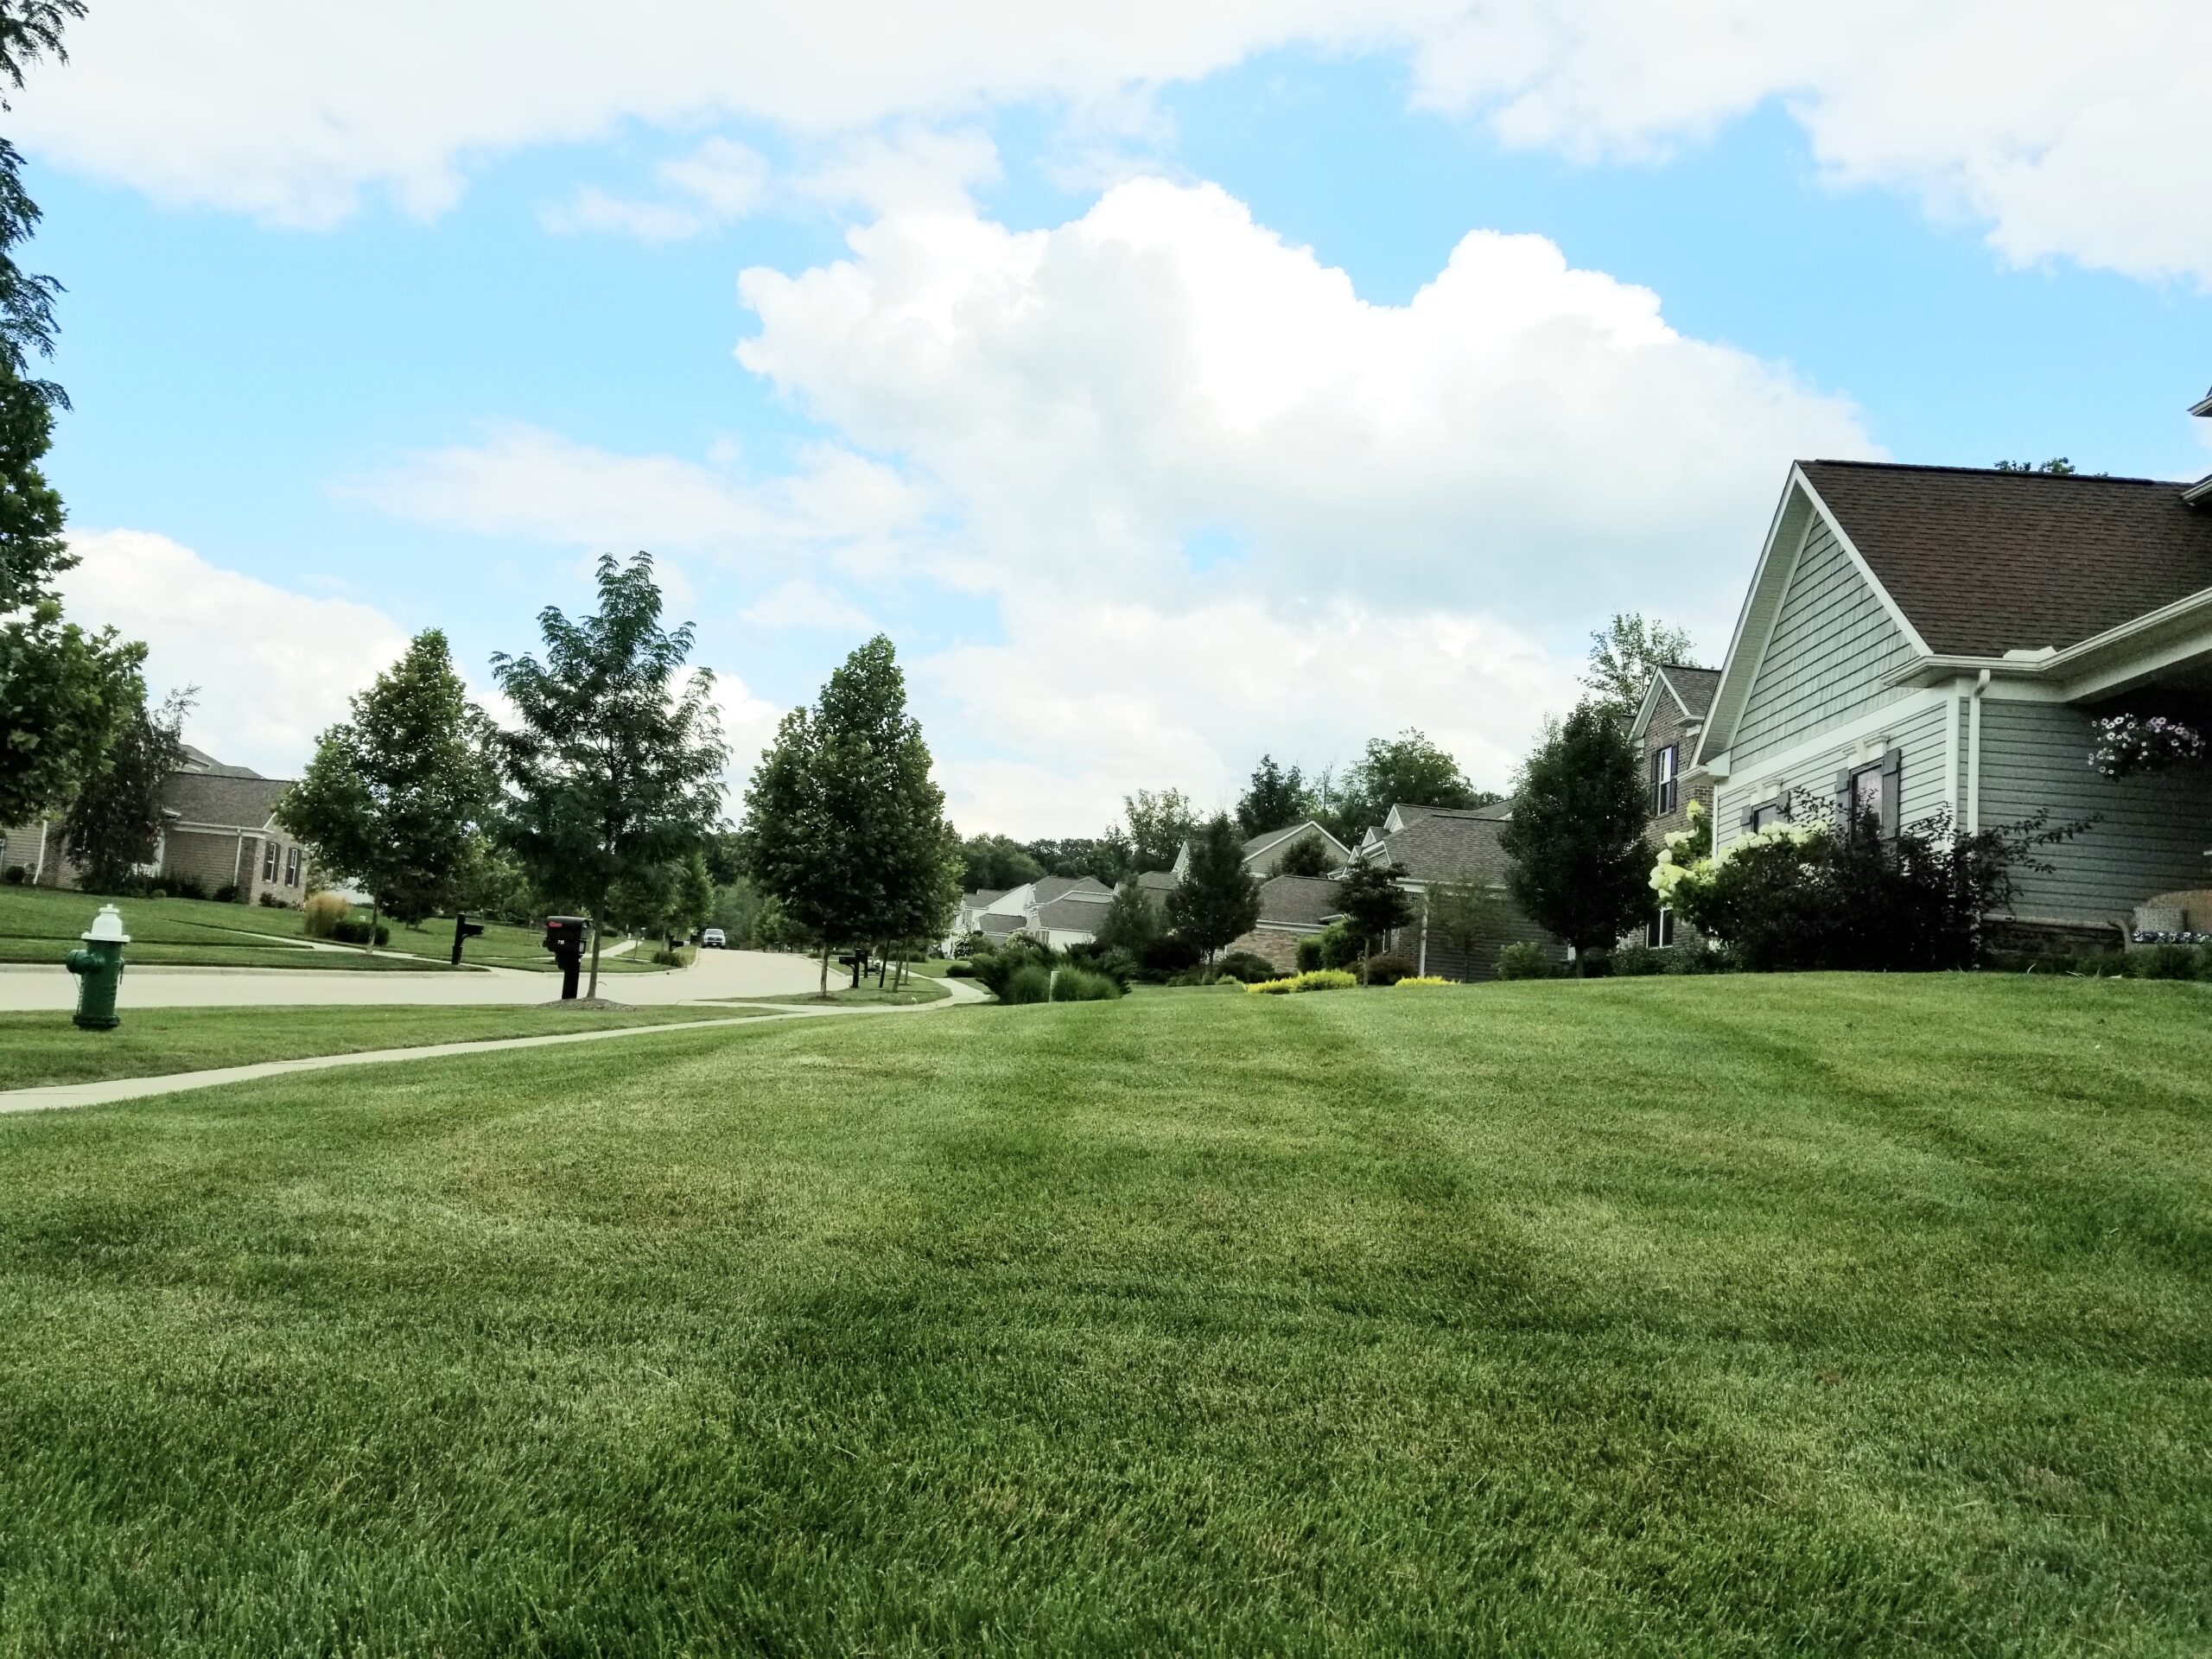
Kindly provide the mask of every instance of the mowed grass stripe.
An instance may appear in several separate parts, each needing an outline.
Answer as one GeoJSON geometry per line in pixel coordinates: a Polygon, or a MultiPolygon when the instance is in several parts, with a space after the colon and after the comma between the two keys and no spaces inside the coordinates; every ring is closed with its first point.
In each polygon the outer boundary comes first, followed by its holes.
{"type": "Polygon", "coordinates": [[[1513,987],[1260,1000],[1215,995],[662,1037],[620,1053],[563,1052],[556,1077],[499,1058],[257,1085],[0,1130],[0,1645],[24,1653],[118,1643],[137,1651],[923,1651],[2175,1652],[2212,1638],[2212,1340],[2204,1324],[2212,1183],[2202,995],[2189,985],[1815,979],[1513,987]]]}

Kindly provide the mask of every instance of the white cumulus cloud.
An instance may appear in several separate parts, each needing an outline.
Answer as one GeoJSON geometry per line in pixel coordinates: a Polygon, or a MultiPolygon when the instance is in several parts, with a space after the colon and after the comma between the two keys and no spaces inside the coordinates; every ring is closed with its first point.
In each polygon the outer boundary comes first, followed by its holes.
{"type": "Polygon", "coordinates": [[[187,723],[187,738],[227,763],[245,765],[274,776],[296,776],[309,758],[318,733],[346,713],[347,699],[398,658],[408,642],[405,632],[383,611],[350,600],[311,597],[214,564],[166,536],[118,529],[73,535],[69,544],[82,562],[60,581],[71,616],[92,626],[109,625],[149,646],[145,675],[154,695],[197,685],[198,702],[187,723]]]}

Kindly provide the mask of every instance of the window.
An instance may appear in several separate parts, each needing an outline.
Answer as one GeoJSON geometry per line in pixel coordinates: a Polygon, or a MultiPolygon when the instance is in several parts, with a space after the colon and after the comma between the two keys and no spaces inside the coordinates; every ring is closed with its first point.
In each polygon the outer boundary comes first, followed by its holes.
{"type": "Polygon", "coordinates": [[[1745,814],[1742,822],[1744,828],[1754,833],[1776,824],[1789,822],[1792,817],[1789,793],[1785,791],[1770,801],[1751,807],[1745,814]]]}
{"type": "Polygon", "coordinates": [[[296,887],[300,881],[302,858],[301,850],[296,845],[288,849],[286,855],[284,885],[288,887],[296,887]]]}
{"type": "Polygon", "coordinates": [[[275,882],[277,874],[279,849],[276,842],[271,839],[264,842],[262,876],[264,882],[275,882]]]}
{"type": "Polygon", "coordinates": [[[1870,826],[1884,839],[1892,839],[1897,835],[1901,778],[1901,750],[1892,749],[1880,758],[1837,773],[1835,785],[1837,818],[1852,836],[1865,833],[1870,826]]]}
{"type": "Polygon", "coordinates": [[[1652,919],[1646,925],[1646,944],[1652,948],[1670,948],[1675,942],[1675,917],[1671,907],[1662,906],[1652,919]]]}
{"type": "Polygon", "coordinates": [[[1678,746],[1670,744],[1653,753],[1650,758],[1650,810],[1653,817],[1663,816],[1675,810],[1678,802],[1678,746]]]}

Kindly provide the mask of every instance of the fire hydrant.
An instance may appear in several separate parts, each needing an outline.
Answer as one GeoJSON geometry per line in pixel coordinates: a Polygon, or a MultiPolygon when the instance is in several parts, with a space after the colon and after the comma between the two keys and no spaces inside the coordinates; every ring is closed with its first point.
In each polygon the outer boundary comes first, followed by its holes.
{"type": "Polygon", "coordinates": [[[64,963],[68,971],[79,976],[80,988],[73,1023],[82,1029],[112,1030],[121,1023],[116,1009],[118,990],[124,969],[124,946],[130,942],[116,906],[102,906],[88,931],[80,936],[84,947],[69,952],[64,963]]]}

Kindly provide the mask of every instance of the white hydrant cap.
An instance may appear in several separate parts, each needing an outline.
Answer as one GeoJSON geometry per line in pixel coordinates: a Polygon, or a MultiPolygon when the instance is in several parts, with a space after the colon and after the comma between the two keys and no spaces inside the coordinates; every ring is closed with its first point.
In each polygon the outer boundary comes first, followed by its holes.
{"type": "Polygon", "coordinates": [[[123,922],[117,907],[111,904],[101,906],[88,931],[79,936],[82,941],[129,943],[130,938],[124,931],[123,922]]]}

